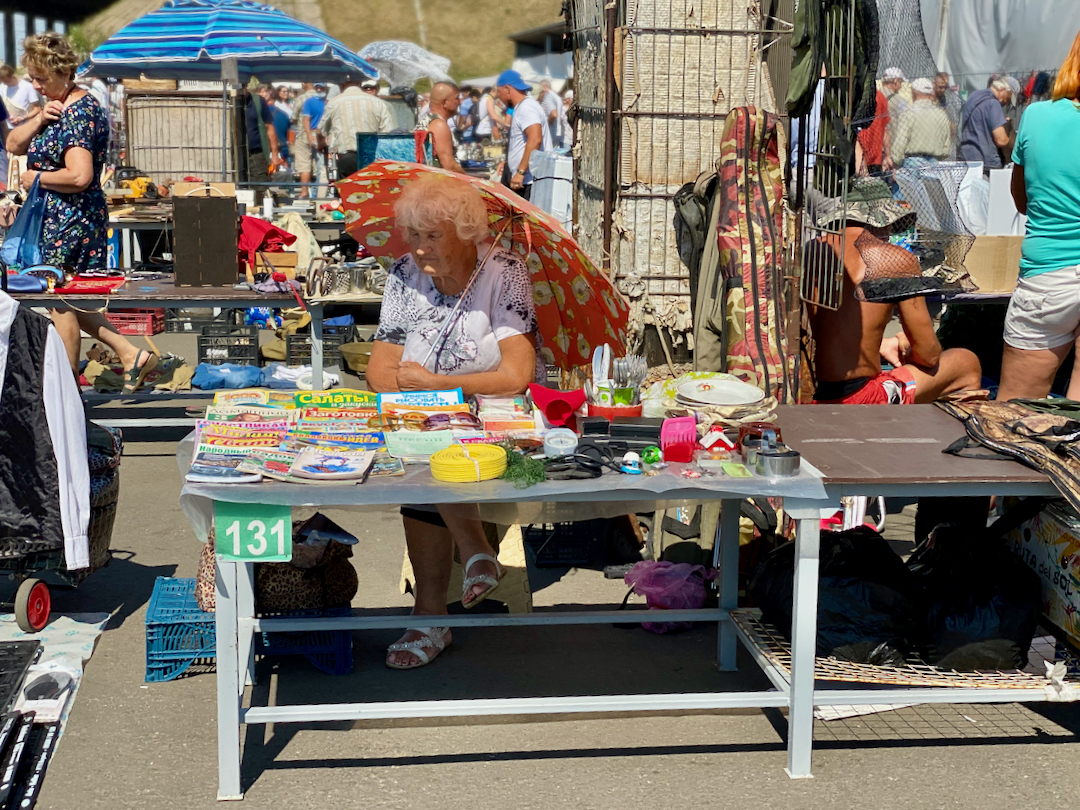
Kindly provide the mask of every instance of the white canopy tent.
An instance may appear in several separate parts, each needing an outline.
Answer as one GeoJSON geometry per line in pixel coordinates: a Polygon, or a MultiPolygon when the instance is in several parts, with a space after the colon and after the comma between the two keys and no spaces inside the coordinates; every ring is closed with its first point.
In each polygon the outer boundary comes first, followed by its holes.
{"type": "Polygon", "coordinates": [[[1055,69],[1063,62],[1080,27],[1080,3],[1076,0],[921,0],[922,21],[926,42],[939,70],[945,70],[962,89],[973,90],[986,86],[986,77],[995,72],[1020,73],[1035,70],[1055,69]]]}

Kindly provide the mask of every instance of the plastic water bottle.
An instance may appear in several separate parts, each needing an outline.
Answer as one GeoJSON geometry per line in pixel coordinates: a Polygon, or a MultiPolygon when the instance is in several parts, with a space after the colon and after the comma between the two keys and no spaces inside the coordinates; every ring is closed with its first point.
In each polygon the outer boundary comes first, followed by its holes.
{"type": "Polygon", "coordinates": [[[270,192],[266,191],[263,198],[263,205],[262,212],[263,218],[268,221],[272,221],[274,212],[274,205],[273,198],[270,192]]]}

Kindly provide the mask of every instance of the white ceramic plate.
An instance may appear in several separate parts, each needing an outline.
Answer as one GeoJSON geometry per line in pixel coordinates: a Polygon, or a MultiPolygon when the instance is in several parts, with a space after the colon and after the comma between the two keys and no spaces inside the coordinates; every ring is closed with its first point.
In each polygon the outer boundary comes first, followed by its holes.
{"type": "Polygon", "coordinates": [[[721,406],[733,406],[754,404],[763,400],[766,394],[760,389],[742,381],[730,379],[700,379],[686,381],[677,386],[677,399],[688,404],[699,404],[721,406]]]}

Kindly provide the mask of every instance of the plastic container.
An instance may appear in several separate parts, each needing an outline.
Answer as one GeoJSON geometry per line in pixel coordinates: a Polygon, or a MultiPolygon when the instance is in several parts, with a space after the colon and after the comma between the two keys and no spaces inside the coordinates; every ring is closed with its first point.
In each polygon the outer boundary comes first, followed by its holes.
{"type": "Polygon", "coordinates": [[[692,416],[665,419],[661,432],[661,448],[663,452],[665,461],[670,462],[687,463],[693,460],[693,455],[697,442],[696,419],[692,416]]]}
{"type": "MultiPolygon", "coordinates": [[[[291,366],[311,365],[311,336],[306,334],[288,334],[286,338],[286,365],[291,366]]],[[[323,356],[323,366],[341,366],[340,346],[344,341],[344,334],[335,334],[324,331],[322,338],[323,356]]]]}
{"type": "Polygon", "coordinates": [[[635,406],[604,406],[593,404],[588,404],[588,416],[601,416],[611,421],[615,416],[624,417],[638,417],[642,415],[642,407],[640,404],[635,406]]]}
{"type": "Polygon", "coordinates": [[[535,524],[522,527],[523,542],[536,554],[536,566],[541,567],[562,567],[588,565],[591,561],[591,550],[594,540],[603,537],[606,530],[604,521],[592,520],[578,522],[547,524],[535,524]]]}
{"type": "Polygon", "coordinates": [[[259,366],[259,330],[257,326],[210,325],[202,327],[197,340],[198,362],[216,365],[227,363],[259,366]]]}
{"type": "Polygon", "coordinates": [[[106,311],[106,317],[121,335],[149,336],[158,334],[165,331],[165,311],[162,307],[157,309],[137,309],[106,311]]]}
{"type": "MultiPolygon", "coordinates": [[[[147,659],[145,682],[152,683],[174,680],[184,674],[191,666],[208,667],[216,663],[216,641],[215,614],[200,610],[195,599],[195,579],[157,577],[145,618],[147,659]]],[[[349,631],[303,631],[294,633],[263,633],[255,636],[256,651],[265,655],[302,654],[315,666],[328,674],[349,674],[352,670],[352,640],[349,631]]],[[[326,610],[296,611],[265,615],[279,617],[349,615],[351,608],[326,610]]]]}

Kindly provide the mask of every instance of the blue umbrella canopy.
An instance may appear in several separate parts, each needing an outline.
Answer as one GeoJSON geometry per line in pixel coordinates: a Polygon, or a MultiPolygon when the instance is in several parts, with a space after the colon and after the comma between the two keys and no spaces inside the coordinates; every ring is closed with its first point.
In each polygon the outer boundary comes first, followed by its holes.
{"type": "Polygon", "coordinates": [[[143,16],[119,31],[93,52],[79,70],[80,75],[120,78],[156,78],[220,80],[222,60],[236,57],[241,81],[245,82],[255,75],[262,81],[357,81],[379,75],[374,67],[320,29],[294,19],[271,6],[249,0],[168,0],[161,9],[143,16]]]}

